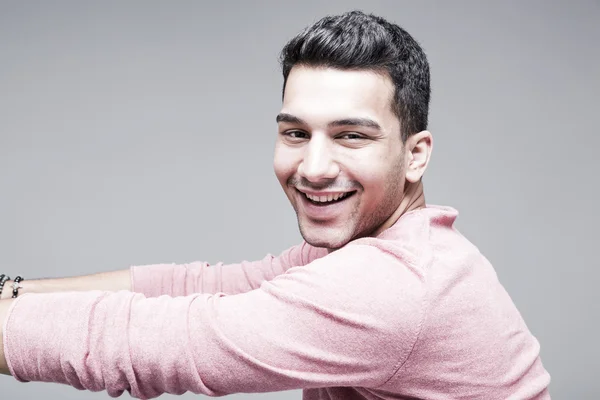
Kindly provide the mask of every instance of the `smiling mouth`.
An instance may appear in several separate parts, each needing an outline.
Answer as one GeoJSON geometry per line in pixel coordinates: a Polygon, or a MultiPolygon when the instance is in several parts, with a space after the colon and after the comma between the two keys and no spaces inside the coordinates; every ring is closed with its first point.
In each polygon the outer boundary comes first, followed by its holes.
{"type": "Polygon", "coordinates": [[[312,204],[319,206],[326,206],[332,204],[338,203],[343,201],[354,195],[356,191],[338,193],[336,194],[332,194],[325,196],[315,196],[302,192],[298,190],[298,191],[306,200],[312,204]]]}

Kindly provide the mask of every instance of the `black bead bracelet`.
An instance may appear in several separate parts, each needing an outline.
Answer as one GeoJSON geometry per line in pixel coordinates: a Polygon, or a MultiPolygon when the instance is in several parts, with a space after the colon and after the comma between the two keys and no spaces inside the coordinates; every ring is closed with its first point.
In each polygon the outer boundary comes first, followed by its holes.
{"type": "Polygon", "coordinates": [[[6,282],[6,281],[10,280],[10,277],[4,274],[0,274],[0,298],[2,293],[4,285],[6,282]]]}
{"type": "Polygon", "coordinates": [[[24,280],[21,276],[17,276],[13,282],[12,287],[13,287],[13,291],[12,298],[16,298],[18,295],[18,289],[23,288],[18,284],[23,280],[24,280]]]}

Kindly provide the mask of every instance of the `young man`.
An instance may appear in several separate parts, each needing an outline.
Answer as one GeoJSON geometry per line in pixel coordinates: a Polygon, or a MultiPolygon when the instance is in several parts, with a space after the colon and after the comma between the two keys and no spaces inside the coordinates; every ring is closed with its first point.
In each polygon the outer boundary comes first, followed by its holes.
{"type": "Polygon", "coordinates": [[[539,346],[484,256],[453,227],[456,209],[426,205],[421,180],[432,152],[432,135],[426,130],[430,90],[428,64],[424,52],[407,32],[383,19],[356,11],[342,15],[324,18],[291,40],[282,51],[284,86],[274,161],[275,173],[296,212],[304,242],[277,257],[231,265],[201,263],[141,266],[118,272],[62,280],[22,282],[23,290],[16,300],[0,300],[4,353],[0,355],[0,369],[21,381],[53,381],[92,391],[107,390],[112,397],[128,390],[134,397],[151,398],[166,392],[180,394],[189,391],[214,396],[229,394],[303,389],[303,399],[548,399],[549,376],[539,359],[539,346]],[[90,289],[94,291],[53,293],[40,292],[90,289]]]}

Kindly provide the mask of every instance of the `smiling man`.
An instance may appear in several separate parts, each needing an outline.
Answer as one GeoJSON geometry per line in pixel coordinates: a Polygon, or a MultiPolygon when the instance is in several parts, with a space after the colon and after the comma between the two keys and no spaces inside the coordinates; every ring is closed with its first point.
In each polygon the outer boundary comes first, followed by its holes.
{"type": "Polygon", "coordinates": [[[352,12],[322,19],[291,40],[282,51],[284,84],[282,109],[277,116],[278,131],[274,160],[274,171],[295,211],[304,241],[275,257],[270,255],[259,261],[228,265],[198,262],[184,265],[149,265],[93,276],[45,281],[24,281],[15,287],[16,300],[0,300],[0,321],[4,321],[0,351],[0,370],[22,381],[46,381],[64,383],[80,389],[105,390],[113,397],[127,391],[141,399],[190,391],[211,396],[302,389],[305,399],[548,399],[549,375],[540,362],[539,346],[485,257],[453,227],[458,212],[452,208],[425,204],[422,179],[432,152],[432,135],[426,130],[430,91],[428,62],[422,49],[405,30],[378,17],[352,12]]]}

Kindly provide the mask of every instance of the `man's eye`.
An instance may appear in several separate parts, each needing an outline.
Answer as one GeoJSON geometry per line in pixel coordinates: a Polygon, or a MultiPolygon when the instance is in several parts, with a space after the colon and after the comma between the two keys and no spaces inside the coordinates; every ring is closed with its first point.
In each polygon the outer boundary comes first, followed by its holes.
{"type": "Polygon", "coordinates": [[[302,139],[307,138],[307,134],[305,132],[299,131],[289,131],[285,133],[288,136],[292,138],[298,139],[302,139]]]}
{"type": "Polygon", "coordinates": [[[363,139],[363,136],[359,134],[355,133],[347,133],[342,135],[341,134],[340,138],[345,139],[354,140],[363,139]]]}

